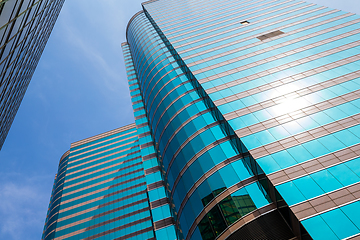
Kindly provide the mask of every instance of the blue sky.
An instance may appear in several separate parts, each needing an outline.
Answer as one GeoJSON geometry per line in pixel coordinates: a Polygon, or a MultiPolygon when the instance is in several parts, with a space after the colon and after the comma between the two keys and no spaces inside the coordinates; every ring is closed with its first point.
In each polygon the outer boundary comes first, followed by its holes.
{"type": "MultiPolygon", "coordinates": [[[[125,33],[127,22],[137,11],[141,10],[140,0],[108,0],[99,2],[98,0],[69,0],[66,1],[15,119],[0,154],[0,239],[40,239],[48,205],[53,182],[59,159],[63,153],[69,149],[70,143],[134,122],[121,48],[121,43],[125,41],[125,33]]],[[[354,0],[310,0],[310,2],[360,14],[360,1],[354,0]]]]}

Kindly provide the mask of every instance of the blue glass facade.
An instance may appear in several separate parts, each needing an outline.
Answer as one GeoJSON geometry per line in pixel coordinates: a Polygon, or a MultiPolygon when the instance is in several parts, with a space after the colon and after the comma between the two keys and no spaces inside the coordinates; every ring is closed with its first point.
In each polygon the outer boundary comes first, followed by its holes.
{"type": "Polygon", "coordinates": [[[159,0],[143,4],[144,9],[153,20],[191,72],[230,126],[288,205],[296,217],[314,239],[339,239],[357,237],[360,231],[358,223],[360,218],[356,209],[360,195],[359,178],[359,113],[360,60],[359,56],[360,16],[300,1],[163,1],[159,0]]]}
{"type": "MultiPolygon", "coordinates": [[[[123,45],[126,60],[130,49],[133,62],[127,69],[134,74],[134,78],[129,78],[129,82],[132,96],[141,95],[133,100],[141,101],[134,109],[136,121],[142,120],[137,125],[147,122],[150,126],[152,135],[155,141],[159,159],[159,163],[168,186],[170,198],[174,205],[175,217],[175,224],[181,233],[178,237],[186,236],[190,230],[196,232],[195,240],[202,231],[214,237],[220,233],[241,216],[230,196],[217,196],[227,188],[244,180],[251,179],[251,194],[244,189],[240,195],[252,196],[258,204],[251,206],[255,209],[269,205],[270,201],[262,186],[257,181],[249,164],[250,160],[243,157],[241,150],[241,144],[237,143],[232,133],[204,92],[183,64],[174,53],[172,49],[167,48],[166,44],[144,13],[138,13],[130,23],[128,27],[128,44],[123,45]],[[217,231],[208,231],[197,226],[203,218],[195,218],[202,213],[207,221],[211,218],[207,211],[212,210],[220,218],[212,224],[217,231]],[[221,204],[210,206],[213,199],[220,201],[227,197],[229,205],[234,207],[229,213],[227,209],[221,209],[221,204]],[[207,177],[201,177],[210,170],[218,177],[211,178],[209,173],[207,177]],[[130,66],[141,70],[135,71],[130,66]],[[138,114],[139,107],[142,111],[138,114]]],[[[241,187],[232,189],[234,193],[241,187]]]]}
{"type": "Polygon", "coordinates": [[[177,239],[175,226],[174,225],[174,216],[175,214],[172,208],[169,198],[169,188],[165,181],[163,174],[162,175],[163,168],[159,160],[159,156],[152,139],[151,132],[143,101],[144,97],[140,93],[140,89],[138,80],[131,55],[129,45],[125,43],[122,46],[124,54],[130,92],[132,102],[134,111],[135,122],[138,133],[139,141],[143,163],[143,166],[146,177],[147,189],[149,196],[150,206],[153,220],[156,239],[177,239]]]}
{"type": "MultiPolygon", "coordinates": [[[[138,235],[133,239],[176,239],[197,240],[230,239],[355,239],[360,237],[359,199],[360,195],[360,40],[360,16],[296,0],[152,0],[142,4],[143,9],[130,20],[127,29],[127,42],[122,44],[135,120],[132,128],[142,170],[139,175],[147,194],[147,209],[145,219],[150,215],[149,226],[136,229],[152,229],[143,235],[138,235]]],[[[63,226],[52,224],[61,214],[57,204],[50,204],[45,234],[65,234],[56,237],[84,234],[73,222],[65,222],[69,228],[65,233],[63,226]]],[[[51,202],[69,201],[69,208],[80,200],[77,196],[61,193],[61,199],[54,197],[61,188],[61,178],[56,178],[51,202]]],[[[58,176],[67,170],[73,155],[73,146],[69,156],[61,159],[58,176]]],[[[100,237],[100,232],[95,232],[80,238],[100,237]]],[[[101,239],[126,239],[108,234],[101,239]]],[[[97,198],[85,192],[87,202],[97,198]]],[[[84,166],[79,166],[79,170],[95,163],[84,166]]],[[[88,224],[87,229],[94,231],[88,224]]]]}
{"type": "MultiPolygon", "coordinates": [[[[146,4],[145,9],[137,14],[130,20],[127,31],[127,43],[123,44],[125,63],[127,69],[135,116],[137,126],[149,126],[148,134],[152,136],[158,158],[156,163],[162,171],[162,179],[167,185],[168,196],[172,206],[173,225],[176,227],[178,239],[214,239],[218,237],[225,237],[234,231],[230,226],[236,226],[235,230],[254,220],[250,216],[273,212],[277,207],[280,197],[276,198],[275,190],[261,169],[240,140],[194,75],[155,22],[150,13],[146,11],[146,4]]],[[[292,237],[291,231],[285,224],[279,224],[285,226],[287,236],[292,237]]],[[[153,217],[157,217],[157,213],[153,213],[153,217]]],[[[164,218],[171,215],[158,216],[164,218]]]]}

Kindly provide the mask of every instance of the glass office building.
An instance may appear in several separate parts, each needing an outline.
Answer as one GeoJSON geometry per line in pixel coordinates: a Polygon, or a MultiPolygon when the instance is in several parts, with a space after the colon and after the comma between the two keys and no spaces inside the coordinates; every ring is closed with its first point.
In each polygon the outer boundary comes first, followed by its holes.
{"type": "MultiPolygon", "coordinates": [[[[152,0],[142,4],[143,9],[130,20],[127,29],[127,42],[122,44],[134,113],[136,132],[145,182],[153,235],[132,236],[132,239],[184,239],[188,240],[241,239],[360,239],[360,91],[360,16],[296,0],[152,0]]],[[[126,235],[103,236],[99,239],[126,239],[126,235]]],[[[88,222],[87,229],[93,230],[89,221],[80,219],[81,224],[88,222]]],[[[111,221],[122,214],[114,214],[106,219],[111,221]]],[[[54,189],[60,189],[56,179],[54,189]]],[[[112,232],[118,226],[109,226],[112,232]]],[[[69,228],[69,240],[73,234],[69,228]]]]}
{"type": "Polygon", "coordinates": [[[62,6],[65,0],[41,0],[37,1],[33,0],[2,0],[0,3],[0,149],[1,149],[15,116],[39,60],[43,51],[62,6]]]}
{"type": "Polygon", "coordinates": [[[61,157],[58,172],[56,176],[42,239],[119,239],[138,239],[153,239],[154,233],[146,181],[146,176],[143,168],[141,151],[137,132],[134,123],[72,144],[70,150],[61,157]]]}

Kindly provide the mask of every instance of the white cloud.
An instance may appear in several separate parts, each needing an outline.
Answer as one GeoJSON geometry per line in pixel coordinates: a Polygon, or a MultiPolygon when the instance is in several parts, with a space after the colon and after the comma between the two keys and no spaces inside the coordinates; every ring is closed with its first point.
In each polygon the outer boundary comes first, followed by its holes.
{"type": "Polygon", "coordinates": [[[44,225],[46,214],[44,211],[47,207],[44,199],[50,199],[50,193],[44,193],[37,187],[42,180],[42,177],[30,178],[25,179],[18,175],[16,178],[13,174],[12,178],[22,180],[22,182],[4,181],[0,184],[0,239],[9,239],[20,240],[27,239],[32,234],[31,230],[40,235],[39,226],[44,225]]]}

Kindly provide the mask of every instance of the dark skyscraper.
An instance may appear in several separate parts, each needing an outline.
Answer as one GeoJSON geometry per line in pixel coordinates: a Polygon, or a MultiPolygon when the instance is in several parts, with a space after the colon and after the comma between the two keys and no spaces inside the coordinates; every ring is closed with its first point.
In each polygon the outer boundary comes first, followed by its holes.
{"type": "MultiPolygon", "coordinates": [[[[147,199],[155,239],[217,240],[260,239],[358,239],[360,235],[360,16],[296,0],[154,0],[143,3],[143,9],[130,20],[127,30],[127,42],[122,44],[134,113],[138,141],[146,183],[147,199]]],[[[126,239],[127,234],[109,235],[120,228],[108,224],[123,215],[115,213],[107,220],[95,225],[84,216],[75,220],[87,226],[88,232],[96,228],[104,239],[126,239]]],[[[74,205],[72,211],[77,214],[91,205],[79,207],[74,205]]],[[[87,200],[89,196],[85,192],[73,199],[87,200]]],[[[130,235],[134,239],[149,239],[150,235],[137,237],[130,235]]],[[[88,191],[98,191],[97,187],[89,187],[88,191]]],[[[67,231],[76,238],[69,225],[67,231]]]]}
{"type": "Polygon", "coordinates": [[[0,36],[1,40],[0,45],[0,149],[1,149],[28,86],[51,32],[63,4],[65,0],[9,0],[0,2],[0,36]]]}

